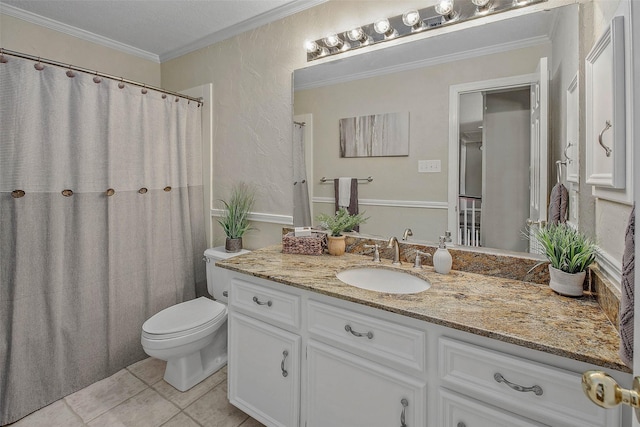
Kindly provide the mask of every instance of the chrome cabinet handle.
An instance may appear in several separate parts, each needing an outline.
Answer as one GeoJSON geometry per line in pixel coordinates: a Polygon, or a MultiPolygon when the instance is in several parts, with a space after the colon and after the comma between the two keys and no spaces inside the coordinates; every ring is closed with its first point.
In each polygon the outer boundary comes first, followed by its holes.
{"type": "Polygon", "coordinates": [[[611,123],[607,120],[604,128],[600,133],[598,137],[598,141],[599,143],[605,151],[606,156],[609,157],[611,156],[612,149],[604,144],[602,140],[604,132],[612,127],[611,123]]]}
{"type": "Polygon", "coordinates": [[[405,416],[406,407],[408,406],[408,401],[406,398],[402,398],[401,400],[401,404],[403,407],[401,414],[400,421],[401,419],[401,426],[399,427],[407,427],[405,416]]]}
{"type": "Polygon", "coordinates": [[[535,395],[540,396],[543,394],[543,389],[539,385],[535,385],[530,387],[526,387],[515,384],[505,379],[503,375],[499,373],[494,373],[494,379],[499,383],[503,382],[512,389],[519,392],[533,392],[535,395]]]}
{"type": "Polygon", "coordinates": [[[257,296],[254,296],[253,299],[254,302],[259,305],[266,305],[269,307],[273,306],[272,305],[272,301],[270,300],[266,301],[268,302],[263,302],[259,300],[257,296]]]}
{"type": "Polygon", "coordinates": [[[283,358],[281,362],[281,368],[283,378],[288,376],[288,372],[285,368],[284,366],[286,359],[288,356],[288,351],[286,350],[284,350],[282,354],[283,354],[283,358]]]}
{"type": "Polygon", "coordinates": [[[357,337],[362,337],[366,336],[368,339],[372,339],[373,337],[373,332],[370,331],[365,334],[366,333],[361,333],[353,330],[349,324],[345,325],[345,330],[353,335],[357,337]]]}

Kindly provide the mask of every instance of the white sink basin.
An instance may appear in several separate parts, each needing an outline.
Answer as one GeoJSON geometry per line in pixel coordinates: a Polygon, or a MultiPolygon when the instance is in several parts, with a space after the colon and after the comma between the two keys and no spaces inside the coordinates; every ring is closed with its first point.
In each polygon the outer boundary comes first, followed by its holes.
{"type": "Polygon", "coordinates": [[[363,289],[386,293],[401,294],[409,294],[418,293],[426,290],[431,287],[431,282],[401,270],[395,270],[380,268],[363,267],[344,270],[337,273],[336,277],[343,282],[349,285],[363,289]]]}

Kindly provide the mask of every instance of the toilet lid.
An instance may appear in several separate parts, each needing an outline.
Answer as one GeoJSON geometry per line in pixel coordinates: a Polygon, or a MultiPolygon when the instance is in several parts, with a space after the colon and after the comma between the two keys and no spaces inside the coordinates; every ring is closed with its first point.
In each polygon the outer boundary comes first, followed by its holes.
{"type": "Polygon", "coordinates": [[[159,312],[146,321],[142,326],[143,331],[149,334],[160,335],[172,334],[187,331],[201,326],[211,322],[217,318],[225,315],[226,310],[226,306],[222,304],[204,297],[201,297],[196,299],[184,302],[167,308],[159,312]]]}

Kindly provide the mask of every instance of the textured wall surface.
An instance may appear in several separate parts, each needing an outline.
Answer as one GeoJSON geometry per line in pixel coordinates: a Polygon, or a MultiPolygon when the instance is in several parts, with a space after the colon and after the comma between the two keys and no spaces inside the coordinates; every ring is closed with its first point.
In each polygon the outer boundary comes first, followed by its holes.
{"type": "MultiPolygon", "coordinates": [[[[285,215],[293,215],[292,185],[292,71],[307,66],[303,44],[306,39],[317,39],[327,34],[370,22],[380,17],[400,14],[411,7],[424,6],[425,1],[331,1],[162,64],[162,86],[168,89],[179,90],[213,82],[215,126],[214,124],[212,200],[226,198],[233,183],[243,179],[259,188],[255,212],[285,215]]],[[[256,247],[281,241],[281,226],[265,223],[256,224],[260,231],[248,234],[248,247],[256,247]]],[[[220,228],[214,226],[214,243],[219,244],[222,240],[220,228]]]]}

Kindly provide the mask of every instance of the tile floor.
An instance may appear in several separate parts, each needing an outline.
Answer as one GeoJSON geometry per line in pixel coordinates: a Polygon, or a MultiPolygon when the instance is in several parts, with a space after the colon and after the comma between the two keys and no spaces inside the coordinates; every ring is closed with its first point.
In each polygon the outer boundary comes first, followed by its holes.
{"type": "Polygon", "coordinates": [[[258,427],[264,426],[230,404],[227,399],[227,372],[226,367],[186,392],[179,392],[163,380],[165,362],[150,357],[128,367],[105,379],[93,384],[50,405],[14,423],[10,427],[70,427],[83,426],[98,427],[102,426],[117,427],[258,427]]]}

